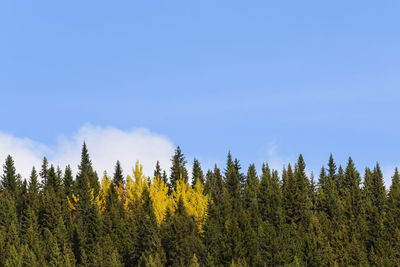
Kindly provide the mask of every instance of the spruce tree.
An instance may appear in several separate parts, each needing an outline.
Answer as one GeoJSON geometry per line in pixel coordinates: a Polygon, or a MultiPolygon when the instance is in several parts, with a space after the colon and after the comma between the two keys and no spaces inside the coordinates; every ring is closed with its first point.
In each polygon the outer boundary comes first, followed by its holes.
{"type": "Polygon", "coordinates": [[[81,161],[79,166],[78,167],[79,171],[76,178],[76,186],[77,192],[81,191],[81,194],[83,191],[87,191],[88,186],[89,187],[94,190],[94,196],[97,196],[99,189],[99,184],[97,174],[93,169],[91,161],[88,152],[87,148],[86,143],[83,143],[81,155],[81,161]]]}
{"type": "Polygon", "coordinates": [[[136,228],[134,248],[133,255],[132,264],[137,265],[141,258],[149,255],[150,254],[156,254],[156,252],[161,252],[161,242],[159,230],[157,223],[156,217],[154,213],[153,206],[151,201],[149,192],[147,188],[145,188],[142,194],[141,199],[142,204],[140,208],[136,223],[136,228]]]}
{"type": "Polygon", "coordinates": [[[159,161],[157,159],[156,166],[154,172],[154,177],[158,178],[162,178],[162,172],[159,161]]]}
{"type": "Polygon", "coordinates": [[[30,206],[34,211],[36,213],[38,212],[39,206],[39,189],[40,185],[39,185],[37,173],[34,167],[33,166],[31,173],[29,182],[28,187],[28,202],[30,206]]]}
{"type": "Polygon", "coordinates": [[[119,186],[124,184],[124,178],[122,168],[118,159],[115,166],[115,169],[113,177],[113,185],[115,186],[119,186]]]}
{"type": "Polygon", "coordinates": [[[56,194],[57,193],[61,190],[61,178],[59,174],[57,174],[56,170],[52,164],[49,169],[48,168],[46,184],[44,186],[45,188],[52,187],[56,194]]]}
{"type": "Polygon", "coordinates": [[[7,190],[15,197],[18,195],[20,182],[18,179],[18,176],[15,168],[13,159],[9,154],[6,159],[5,163],[3,166],[3,174],[1,177],[1,184],[3,188],[7,190]]]}
{"type": "Polygon", "coordinates": [[[63,183],[64,188],[66,196],[70,196],[72,194],[74,181],[73,182],[73,178],[72,171],[70,165],[67,165],[64,172],[63,183]]]}
{"type": "Polygon", "coordinates": [[[369,251],[370,262],[374,265],[381,265],[386,262],[385,255],[387,247],[385,240],[383,239],[384,231],[383,225],[384,221],[383,220],[385,215],[384,210],[385,201],[386,197],[386,193],[383,182],[383,176],[378,162],[372,172],[367,168],[365,174],[363,192],[366,224],[367,228],[365,244],[367,251],[369,251]]]}
{"type": "Polygon", "coordinates": [[[193,163],[192,176],[192,186],[193,186],[198,182],[199,182],[204,185],[204,176],[203,172],[201,168],[200,162],[195,158],[193,163]]]}
{"type": "Polygon", "coordinates": [[[41,184],[42,182],[42,187],[43,187],[47,184],[48,174],[48,161],[46,157],[44,157],[42,163],[41,168],[41,172],[40,170],[39,174],[42,179],[41,184]]]}
{"type": "Polygon", "coordinates": [[[240,165],[236,164],[236,159],[235,162],[232,159],[231,153],[229,152],[228,154],[225,172],[225,180],[226,188],[231,198],[233,211],[237,213],[240,211],[241,205],[241,176],[239,172],[240,170],[240,165]]]}
{"type": "Polygon", "coordinates": [[[18,230],[17,226],[19,225],[18,221],[17,212],[15,201],[12,195],[7,190],[0,193],[0,266],[4,266],[12,248],[14,245],[14,248],[19,247],[20,244],[19,239],[18,230]]]}
{"type": "Polygon", "coordinates": [[[161,235],[162,233],[162,243],[165,253],[166,251],[167,266],[189,266],[193,258],[194,254],[201,255],[203,254],[203,247],[197,227],[194,222],[193,218],[187,214],[184,205],[183,200],[180,198],[178,202],[177,209],[173,216],[167,217],[162,226],[161,235]]]}
{"type": "Polygon", "coordinates": [[[388,240],[390,245],[390,257],[392,265],[395,266],[400,263],[400,251],[398,250],[400,247],[400,185],[400,177],[399,172],[397,167],[392,177],[392,181],[388,195],[386,203],[385,230],[386,240],[388,240]]]}
{"type": "Polygon", "coordinates": [[[244,207],[250,219],[253,230],[257,229],[261,220],[260,215],[258,199],[259,191],[259,181],[254,164],[251,164],[248,169],[246,182],[244,189],[244,207]]]}
{"type": "Polygon", "coordinates": [[[177,180],[182,179],[183,179],[185,183],[188,182],[188,172],[185,166],[187,162],[186,161],[184,155],[181,151],[180,147],[178,146],[175,151],[175,153],[171,160],[172,164],[170,177],[171,189],[176,189],[176,184],[177,180]]]}

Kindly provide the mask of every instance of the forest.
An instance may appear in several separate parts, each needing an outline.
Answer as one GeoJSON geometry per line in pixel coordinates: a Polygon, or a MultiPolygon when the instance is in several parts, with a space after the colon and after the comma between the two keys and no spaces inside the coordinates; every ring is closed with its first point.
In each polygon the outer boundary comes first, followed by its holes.
{"type": "Polygon", "coordinates": [[[195,159],[190,167],[179,146],[171,159],[171,167],[168,173],[161,169],[158,160],[152,177],[145,176],[141,165],[138,161],[132,171],[125,175],[118,160],[113,174],[98,174],[93,168],[87,146],[83,144],[80,162],[77,173],[73,174],[70,165],[62,170],[44,158],[40,170],[33,168],[30,177],[21,177],[16,169],[12,156],[7,157],[3,166],[0,189],[0,266],[243,266],[400,266],[400,179],[398,169],[394,170],[390,187],[385,188],[379,164],[359,172],[350,157],[345,167],[338,166],[331,155],[316,179],[313,174],[307,175],[305,162],[301,154],[295,163],[289,164],[281,170],[270,169],[267,163],[262,164],[261,172],[257,173],[255,165],[251,164],[245,171],[238,160],[228,153],[225,166],[216,166],[211,170],[202,170],[199,161],[195,159]]]}

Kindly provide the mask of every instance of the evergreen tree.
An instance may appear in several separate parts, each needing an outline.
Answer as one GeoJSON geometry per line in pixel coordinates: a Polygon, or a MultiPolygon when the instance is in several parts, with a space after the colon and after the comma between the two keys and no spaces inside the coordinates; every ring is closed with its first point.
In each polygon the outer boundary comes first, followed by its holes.
{"type": "Polygon", "coordinates": [[[231,198],[233,211],[238,213],[240,211],[241,205],[241,177],[239,171],[240,166],[233,161],[232,158],[230,151],[228,154],[226,167],[225,172],[225,180],[226,188],[231,198]]]}
{"type": "Polygon", "coordinates": [[[136,239],[134,245],[134,252],[132,262],[133,264],[137,265],[141,258],[161,251],[161,240],[156,218],[148,189],[145,187],[141,197],[142,204],[139,212],[136,224],[136,231],[135,235],[136,239]]]}
{"type": "Polygon", "coordinates": [[[57,174],[56,170],[52,164],[49,169],[48,168],[46,184],[44,186],[45,188],[52,187],[56,194],[57,193],[61,190],[61,178],[59,174],[57,174]]]}
{"type": "Polygon", "coordinates": [[[392,181],[388,195],[386,203],[385,229],[386,231],[386,240],[388,240],[390,245],[390,255],[391,263],[394,267],[400,263],[400,253],[398,249],[400,248],[400,186],[400,177],[399,172],[397,167],[392,177],[392,181]]]}
{"type": "Polygon", "coordinates": [[[204,185],[204,175],[200,165],[200,162],[195,158],[193,163],[192,176],[192,186],[193,186],[198,182],[199,182],[204,185]]]}
{"type": "Polygon", "coordinates": [[[78,167],[79,171],[76,178],[76,188],[78,193],[82,193],[87,190],[88,186],[89,187],[94,190],[94,196],[98,196],[97,195],[99,191],[99,185],[98,178],[96,173],[93,169],[91,161],[88,152],[87,147],[85,142],[82,147],[81,157],[81,161],[79,166],[78,167]]]}
{"type": "Polygon", "coordinates": [[[115,169],[113,179],[113,184],[114,186],[118,186],[122,184],[122,185],[124,184],[124,180],[122,168],[118,159],[115,166],[115,169]]]}
{"type": "Polygon", "coordinates": [[[168,179],[166,171],[164,169],[162,177],[162,181],[167,185],[168,185],[168,179]]]}
{"type": "Polygon", "coordinates": [[[39,174],[42,179],[42,184],[43,188],[47,183],[48,175],[48,161],[46,157],[44,157],[42,163],[41,170],[39,174]]]}
{"type": "Polygon", "coordinates": [[[3,188],[4,189],[8,190],[14,197],[18,197],[20,181],[15,168],[13,159],[9,154],[6,159],[5,163],[3,166],[3,174],[1,177],[1,184],[3,188]]]}
{"type": "Polygon", "coordinates": [[[162,178],[162,172],[159,161],[157,159],[156,166],[156,167],[154,171],[154,177],[162,178]]]}
{"type": "Polygon", "coordinates": [[[186,161],[184,157],[184,155],[181,151],[180,147],[178,146],[175,151],[175,153],[171,160],[172,164],[171,169],[171,173],[170,178],[171,188],[175,190],[176,188],[176,181],[182,178],[186,184],[188,180],[188,172],[185,166],[187,162],[186,161]]]}
{"type": "Polygon", "coordinates": [[[175,215],[167,217],[162,226],[162,243],[165,253],[166,251],[167,266],[189,266],[195,253],[199,255],[203,255],[203,245],[199,236],[198,229],[195,224],[192,217],[189,216],[186,212],[183,201],[180,197],[175,215]]]}
{"type": "Polygon", "coordinates": [[[73,178],[72,171],[70,165],[67,165],[64,172],[63,183],[66,196],[70,196],[72,194],[74,181],[73,182],[73,178]]]}
{"type": "Polygon", "coordinates": [[[38,177],[35,169],[33,166],[31,173],[29,182],[28,187],[28,202],[30,206],[34,211],[36,213],[38,212],[39,206],[39,190],[40,184],[39,186],[38,177]]]}
{"type": "Polygon", "coordinates": [[[363,188],[365,215],[367,230],[365,240],[366,248],[369,253],[370,262],[374,265],[385,265],[386,262],[385,255],[387,247],[383,238],[384,232],[383,224],[385,199],[386,197],[386,193],[383,182],[383,176],[378,163],[372,172],[367,168],[364,179],[364,188],[363,188]]]}
{"type": "Polygon", "coordinates": [[[16,211],[15,201],[12,195],[7,191],[0,192],[0,266],[4,266],[12,248],[14,245],[14,249],[19,247],[20,241],[19,243],[18,227],[17,229],[18,224],[17,209],[16,211]]]}

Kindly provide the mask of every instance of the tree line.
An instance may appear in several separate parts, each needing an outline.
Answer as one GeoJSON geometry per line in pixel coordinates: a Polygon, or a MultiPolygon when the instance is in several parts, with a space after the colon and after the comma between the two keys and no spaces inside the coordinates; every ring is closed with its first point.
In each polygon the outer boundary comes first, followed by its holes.
{"type": "Polygon", "coordinates": [[[400,266],[400,173],[395,169],[390,188],[386,189],[379,163],[373,168],[365,168],[362,177],[350,157],[345,167],[337,166],[331,154],[326,167],[322,168],[317,182],[312,174],[308,177],[305,171],[306,165],[301,154],[294,165],[289,164],[279,173],[264,163],[260,174],[252,163],[245,172],[238,161],[229,153],[223,170],[216,166],[204,173],[198,160],[194,159],[190,182],[187,162],[179,146],[175,151],[169,175],[156,164],[153,177],[146,177],[138,161],[131,174],[125,176],[118,160],[111,176],[104,172],[101,180],[93,168],[86,145],[83,144],[80,164],[75,178],[69,165],[63,170],[52,165],[44,158],[40,171],[33,168],[29,179],[24,179],[16,171],[13,158],[8,156],[3,166],[0,189],[0,266],[235,266],[400,266]]]}

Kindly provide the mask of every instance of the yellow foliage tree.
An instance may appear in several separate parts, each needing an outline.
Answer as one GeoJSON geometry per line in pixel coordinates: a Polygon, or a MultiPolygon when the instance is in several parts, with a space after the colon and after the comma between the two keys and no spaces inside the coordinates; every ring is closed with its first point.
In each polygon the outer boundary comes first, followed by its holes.
{"type": "Polygon", "coordinates": [[[152,203],[154,211],[158,224],[160,224],[164,218],[166,213],[167,207],[172,204],[171,203],[171,198],[168,194],[168,188],[166,184],[162,181],[160,177],[154,177],[150,186],[150,196],[152,203]]]}
{"type": "Polygon", "coordinates": [[[108,175],[106,173],[105,171],[101,182],[101,186],[98,197],[96,199],[100,212],[102,215],[106,207],[106,200],[109,193],[109,191],[111,184],[111,178],[106,176],[108,175]]]}
{"type": "Polygon", "coordinates": [[[127,181],[125,190],[126,192],[126,199],[124,203],[125,208],[128,209],[131,207],[133,207],[137,204],[141,197],[143,191],[145,187],[148,187],[148,184],[146,178],[143,174],[143,166],[139,164],[139,161],[137,161],[134,169],[133,170],[133,176],[135,180],[133,180],[129,174],[127,177],[127,181]]]}
{"type": "Polygon", "coordinates": [[[193,216],[196,223],[200,232],[204,232],[202,228],[205,222],[207,215],[207,211],[209,200],[209,196],[203,194],[203,185],[198,182],[193,188],[186,182],[182,179],[178,179],[176,189],[173,193],[173,198],[171,210],[175,211],[178,204],[179,198],[182,198],[184,204],[187,211],[189,215],[193,216]]]}

